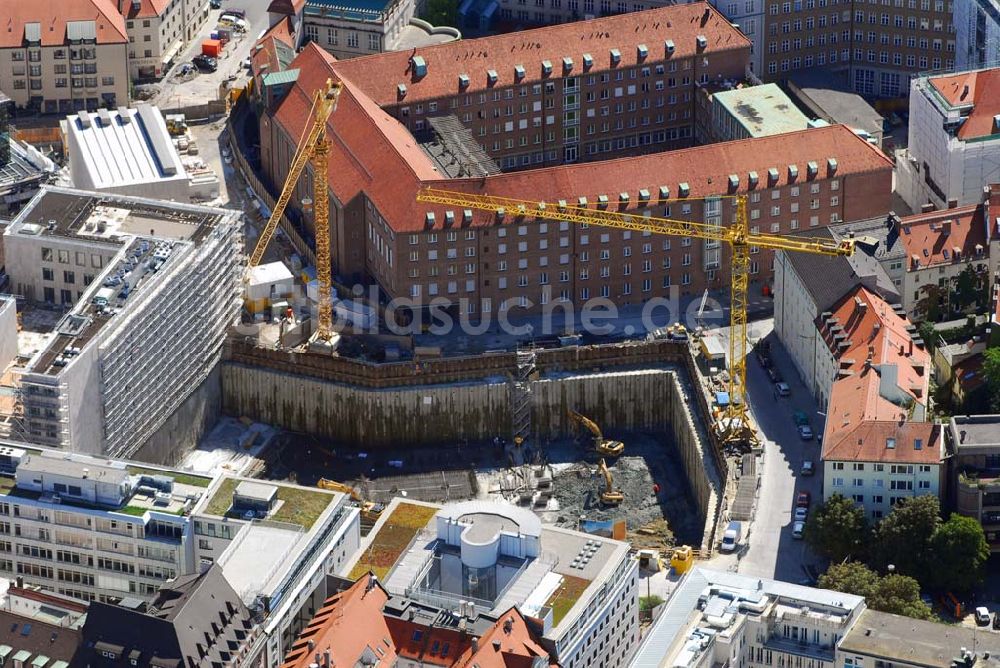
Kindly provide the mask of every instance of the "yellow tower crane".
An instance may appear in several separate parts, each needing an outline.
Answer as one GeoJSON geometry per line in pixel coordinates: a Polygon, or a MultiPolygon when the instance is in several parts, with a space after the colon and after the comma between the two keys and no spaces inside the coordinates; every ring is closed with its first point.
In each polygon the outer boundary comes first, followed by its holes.
{"type": "Polygon", "coordinates": [[[307,163],[311,162],[313,167],[313,208],[314,212],[316,267],[318,287],[318,320],[315,337],[324,343],[332,338],[331,268],[329,221],[328,173],[329,138],[326,131],[327,121],[336,108],[342,87],[340,83],[328,79],[323,87],[315,91],[309,116],[296,150],[291,167],[273,211],[259,238],[249,261],[249,269],[259,265],[290,200],[307,163]]]}
{"type": "MultiPolygon", "coordinates": [[[[724,196],[735,201],[735,221],[730,225],[696,222],[570,205],[564,202],[552,203],[444,190],[427,187],[418,192],[417,201],[473,209],[518,217],[534,217],[539,220],[560,221],[608,227],[624,230],[679,236],[728,244],[732,250],[729,359],[729,405],[719,427],[719,434],[723,445],[734,444],[752,445],[759,442],[751,422],[746,398],[747,312],[751,247],[834,256],[851,255],[854,250],[853,241],[750,233],[744,195],[724,196]]],[[[686,198],[660,201],[690,201],[694,199],[724,199],[718,198],[686,198]]]]}

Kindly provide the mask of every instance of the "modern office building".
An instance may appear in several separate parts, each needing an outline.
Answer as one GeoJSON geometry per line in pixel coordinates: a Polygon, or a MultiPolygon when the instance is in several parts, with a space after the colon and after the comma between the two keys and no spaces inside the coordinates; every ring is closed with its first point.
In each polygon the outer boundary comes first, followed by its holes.
{"type": "Polygon", "coordinates": [[[4,3],[5,29],[0,35],[0,89],[10,97],[18,108],[40,113],[67,113],[86,109],[113,108],[129,100],[128,39],[125,20],[111,0],[8,0],[4,3]]]}
{"type": "Polygon", "coordinates": [[[919,77],[914,79],[910,96],[909,142],[897,163],[897,191],[913,211],[920,211],[923,204],[930,203],[939,209],[947,208],[952,200],[960,206],[980,203],[984,187],[1000,181],[1000,98],[995,94],[1000,84],[1000,68],[919,77]]]}
{"type": "Polygon", "coordinates": [[[911,78],[922,72],[954,68],[956,42],[952,22],[952,7],[944,0],[911,0],[878,6],[859,0],[768,0],[764,42],[759,46],[763,52],[764,66],[758,73],[764,81],[783,81],[800,71],[813,69],[839,81],[843,87],[868,98],[903,97],[909,95],[911,78]]]}
{"type": "MultiPolygon", "coordinates": [[[[197,581],[197,574],[210,569],[219,573],[256,621],[256,631],[237,650],[247,665],[277,666],[315,610],[327,599],[326,580],[356,552],[360,538],[359,512],[343,494],[288,484],[224,476],[213,479],[172,470],[4,442],[0,449],[0,574],[62,595],[114,605],[124,601],[135,610],[145,602],[160,610],[180,603],[174,595],[159,595],[160,588],[182,589],[197,581]]],[[[189,650],[197,640],[184,645],[189,650]]]]}
{"type": "MultiPolygon", "coordinates": [[[[508,309],[542,310],[549,303],[571,311],[592,298],[608,298],[618,304],[639,304],[657,296],[696,294],[728,287],[728,251],[717,242],[600,229],[546,221],[544,215],[494,215],[459,208],[416,204],[416,195],[425,186],[601,209],[605,208],[724,225],[734,218],[734,194],[746,194],[752,231],[784,234],[888,213],[892,163],[875,148],[841,125],[675,151],[661,150],[690,141],[693,102],[684,91],[704,66],[723,68],[731,52],[714,53],[728,43],[745,55],[745,39],[729,27],[712,28],[720,17],[704,4],[687,5],[482,40],[487,56],[501,52],[523,64],[475,73],[474,62],[455,55],[453,45],[440,46],[413,57],[421,76],[409,73],[406,55],[384,54],[338,62],[311,44],[290,64],[297,72],[295,84],[261,120],[261,161],[272,183],[282,183],[308,115],[310,92],[331,77],[345,84],[331,130],[339,139],[332,148],[330,228],[334,271],[347,281],[377,285],[384,298],[413,299],[418,310],[433,298],[446,299],[450,310],[478,320],[508,309]],[[428,127],[443,122],[455,129],[420,142],[428,127]],[[629,41],[598,36],[603,25],[629,41]],[[525,48],[537,31],[545,49],[525,48]],[[700,30],[706,32],[704,57],[697,56],[700,30]],[[640,154],[627,160],[600,160],[629,153],[640,154]],[[585,160],[582,164],[555,166],[560,161],[585,160]],[[574,124],[560,131],[559,118],[574,124]],[[696,34],[674,33],[682,26],[696,34]]],[[[772,253],[752,248],[751,289],[762,295],[772,279],[772,253]]],[[[311,183],[303,182],[293,201],[310,195],[311,183]]]]}
{"type": "MultiPolygon", "coordinates": [[[[537,516],[529,510],[503,503],[473,501],[442,506],[416,537],[396,558],[381,582],[388,594],[472,617],[485,613],[490,619],[502,619],[514,606],[526,617],[536,620],[542,646],[558,664],[570,668],[592,665],[626,666],[639,641],[638,610],[638,565],[623,542],[541,524],[537,516]]],[[[398,499],[388,507],[351,562],[341,572],[365,570],[372,554],[384,551],[380,532],[392,535],[393,515],[401,504],[398,499]]]]}
{"type": "Polygon", "coordinates": [[[209,16],[210,4],[202,0],[113,0],[120,14],[124,16],[126,29],[129,39],[129,73],[133,80],[157,79],[163,76],[186,44],[196,37],[209,16]]]}
{"type": "Polygon", "coordinates": [[[6,265],[14,292],[33,302],[61,305],[67,311],[36,354],[18,372],[26,440],[78,452],[130,457],[198,386],[218,361],[224,337],[239,310],[240,212],[108,194],[46,187],[20,212],[5,232],[6,265]]]}
{"type": "Polygon", "coordinates": [[[701,668],[714,665],[727,665],[733,668],[748,668],[761,665],[792,666],[803,668],[835,668],[838,643],[858,622],[866,607],[863,597],[782,582],[695,567],[681,582],[648,632],[631,664],[632,668],[701,668]]]}

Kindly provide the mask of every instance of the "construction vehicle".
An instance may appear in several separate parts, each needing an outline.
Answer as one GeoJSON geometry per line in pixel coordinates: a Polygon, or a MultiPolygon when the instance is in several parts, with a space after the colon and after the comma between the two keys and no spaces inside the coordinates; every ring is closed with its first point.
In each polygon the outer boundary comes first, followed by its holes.
{"type": "Polygon", "coordinates": [[[368,519],[377,520],[384,509],[384,504],[367,501],[352,487],[343,483],[323,478],[318,481],[316,486],[322,489],[330,491],[334,491],[346,494],[361,507],[362,512],[362,516],[368,519]]]}
{"type": "Polygon", "coordinates": [[[258,266],[295,190],[307,164],[311,162],[313,170],[312,209],[314,213],[316,270],[318,286],[318,319],[315,336],[315,342],[326,345],[333,339],[331,285],[331,265],[329,219],[328,164],[330,141],[326,131],[328,119],[335,110],[342,88],[340,83],[327,79],[325,85],[314,93],[310,113],[281,193],[251,255],[248,270],[258,266]]]}
{"type": "Polygon", "coordinates": [[[676,575],[682,575],[688,571],[694,564],[695,555],[692,546],[684,545],[674,548],[670,560],[670,564],[676,575]]]}
{"type": "Polygon", "coordinates": [[[585,202],[578,206],[568,204],[566,200],[551,203],[488,195],[479,195],[426,187],[416,195],[419,202],[452,206],[458,209],[472,209],[492,212],[502,219],[509,213],[514,220],[532,217],[540,220],[601,226],[636,232],[681,236],[729,246],[732,251],[728,389],[730,401],[716,427],[721,445],[752,447],[760,444],[752,422],[746,399],[747,307],[749,296],[751,249],[767,249],[809,253],[828,256],[846,256],[854,253],[854,239],[838,240],[751,233],[747,214],[746,195],[716,196],[702,198],[658,198],[657,203],[663,205],[676,201],[690,202],[701,199],[714,206],[717,213],[707,223],[636,214],[632,212],[613,210],[611,206],[601,209],[587,209],[585,202]],[[721,200],[733,200],[734,223],[723,226],[724,210],[721,200]]]}
{"type": "Polygon", "coordinates": [[[593,446],[596,452],[602,455],[617,457],[624,453],[624,443],[616,440],[605,439],[600,429],[596,423],[585,416],[572,409],[568,409],[568,414],[571,420],[575,423],[581,425],[591,432],[593,436],[593,446]]]}
{"type": "Polygon", "coordinates": [[[623,502],[624,496],[622,492],[613,488],[613,484],[611,472],[607,466],[604,458],[600,459],[599,470],[604,479],[604,488],[600,493],[600,499],[603,504],[616,506],[623,502]]]}

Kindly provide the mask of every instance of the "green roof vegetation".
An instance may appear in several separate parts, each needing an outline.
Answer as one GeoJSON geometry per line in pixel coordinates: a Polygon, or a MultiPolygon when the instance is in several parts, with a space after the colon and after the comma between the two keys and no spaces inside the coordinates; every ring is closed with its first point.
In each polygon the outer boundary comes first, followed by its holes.
{"type": "Polygon", "coordinates": [[[353,568],[349,576],[351,580],[357,580],[370,570],[380,579],[384,579],[417,533],[428,524],[437,512],[437,508],[401,502],[384,522],[376,535],[372,537],[369,547],[353,568]]]}
{"type": "Polygon", "coordinates": [[[140,516],[144,515],[147,510],[148,509],[136,506],[126,506],[114,512],[122,513],[127,515],[140,516]]]}
{"type": "Polygon", "coordinates": [[[331,494],[316,490],[279,486],[277,496],[282,503],[276,512],[269,518],[275,521],[287,522],[301,525],[308,531],[334,498],[331,494]]]}
{"type": "MultiPolygon", "coordinates": [[[[276,512],[268,518],[273,521],[290,523],[300,525],[308,532],[334,498],[332,494],[314,489],[277,485],[277,499],[281,502],[276,512]]],[[[217,490],[206,506],[204,512],[209,515],[224,516],[230,513],[233,495],[240,480],[233,478],[226,478],[221,481],[217,490]]],[[[239,517],[235,513],[231,517],[239,517]]],[[[267,483],[267,480],[257,482],[267,483]]]]}
{"type": "Polygon", "coordinates": [[[205,508],[204,512],[209,515],[223,516],[231,509],[233,493],[239,481],[233,478],[225,478],[220,483],[215,493],[205,508]]]}
{"type": "Polygon", "coordinates": [[[176,483],[201,487],[208,487],[211,481],[210,477],[152,469],[138,466],[127,466],[127,471],[133,475],[160,475],[172,477],[176,483]]]}
{"type": "Polygon", "coordinates": [[[557,627],[560,622],[570,610],[589,585],[590,581],[579,577],[568,575],[562,575],[563,581],[553,594],[549,598],[544,605],[553,609],[553,628],[557,627]]]}
{"type": "Polygon", "coordinates": [[[15,484],[15,479],[12,477],[0,476],[0,493],[5,494],[14,488],[15,484]]]}

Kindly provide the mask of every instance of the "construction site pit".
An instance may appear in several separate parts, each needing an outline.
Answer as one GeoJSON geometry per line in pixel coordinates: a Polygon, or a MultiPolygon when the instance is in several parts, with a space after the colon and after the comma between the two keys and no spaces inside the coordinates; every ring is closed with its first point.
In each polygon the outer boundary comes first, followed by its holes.
{"type": "Polygon", "coordinates": [[[269,453],[264,477],[291,480],[304,485],[314,485],[322,478],[347,483],[365,500],[386,503],[397,496],[438,503],[471,499],[502,500],[533,510],[544,522],[572,529],[597,530],[624,522],[626,537],[636,549],[664,549],[681,544],[700,545],[705,522],[693,497],[678,451],[669,434],[625,431],[605,434],[625,442],[624,455],[604,458],[612,477],[613,489],[622,493],[624,499],[617,505],[602,504],[600,496],[606,485],[599,468],[600,457],[590,446],[592,440],[567,438],[517,447],[509,443],[443,443],[435,447],[366,451],[350,449],[301,434],[283,434],[269,453]]]}

